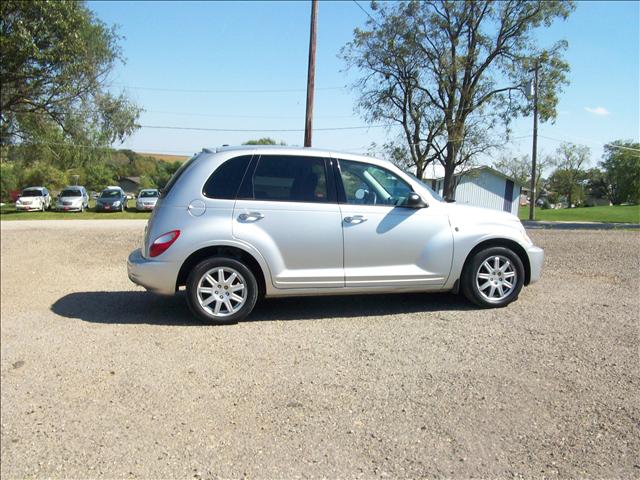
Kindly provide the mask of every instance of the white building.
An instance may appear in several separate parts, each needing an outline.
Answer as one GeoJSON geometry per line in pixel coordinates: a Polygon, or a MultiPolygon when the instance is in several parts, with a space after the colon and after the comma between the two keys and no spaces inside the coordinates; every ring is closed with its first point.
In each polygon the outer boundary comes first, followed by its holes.
{"type": "MultiPolygon", "coordinates": [[[[517,216],[518,212],[521,186],[513,179],[487,166],[483,166],[470,169],[462,173],[455,174],[454,179],[456,187],[454,196],[456,203],[466,204],[510,212],[517,216]]],[[[425,182],[430,185],[438,193],[442,196],[444,180],[444,169],[439,166],[430,166],[425,173],[425,182]]]]}

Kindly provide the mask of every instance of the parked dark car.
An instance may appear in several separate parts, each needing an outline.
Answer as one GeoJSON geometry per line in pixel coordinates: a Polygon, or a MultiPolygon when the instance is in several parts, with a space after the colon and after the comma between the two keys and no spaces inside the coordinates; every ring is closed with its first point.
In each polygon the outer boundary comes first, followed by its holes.
{"type": "Polygon", "coordinates": [[[97,199],[95,208],[97,212],[102,211],[119,211],[124,212],[127,207],[127,198],[125,192],[119,186],[109,186],[103,190],[97,199]]]}

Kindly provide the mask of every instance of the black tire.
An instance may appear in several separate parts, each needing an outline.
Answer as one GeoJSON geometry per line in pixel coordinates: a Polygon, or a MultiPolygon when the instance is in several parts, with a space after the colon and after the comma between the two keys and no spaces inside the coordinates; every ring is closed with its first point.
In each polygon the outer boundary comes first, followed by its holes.
{"type": "MultiPolygon", "coordinates": [[[[505,247],[491,247],[477,252],[467,263],[463,272],[461,280],[461,288],[464,295],[468,300],[477,305],[484,308],[497,308],[504,307],[518,298],[518,296],[524,284],[525,270],[522,262],[518,255],[511,250],[505,247]],[[480,270],[485,261],[490,260],[494,262],[496,257],[504,259],[507,258],[511,265],[511,271],[515,272],[516,280],[511,291],[503,298],[490,300],[487,294],[482,292],[479,285],[478,273],[486,275],[487,269],[480,270]]],[[[495,285],[507,279],[502,279],[502,275],[493,277],[489,273],[490,279],[484,279],[486,282],[481,285],[489,284],[489,295],[493,292],[498,293],[497,288],[494,292],[491,282],[496,281],[495,285]]]]}
{"type": "Polygon", "coordinates": [[[245,319],[252,311],[256,303],[259,291],[257,282],[254,274],[246,265],[235,259],[222,256],[215,256],[204,260],[197,264],[190,272],[186,282],[186,298],[188,307],[197,319],[204,323],[217,325],[226,324],[234,324],[241,320],[245,319]],[[200,304],[197,291],[200,281],[208,271],[221,267],[228,267],[238,272],[244,281],[246,292],[244,303],[239,310],[227,316],[222,317],[218,317],[207,311],[200,304]]]}

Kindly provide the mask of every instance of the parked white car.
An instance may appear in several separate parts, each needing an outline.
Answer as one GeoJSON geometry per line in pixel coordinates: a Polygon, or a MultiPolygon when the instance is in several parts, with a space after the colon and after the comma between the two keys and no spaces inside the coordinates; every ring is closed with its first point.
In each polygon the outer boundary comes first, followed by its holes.
{"type": "Polygon", "coordinates": [[[139,192],[136,202],[136,211],[148,211],[153,210],[156,204],[159,197],[159,190],[155,189],[144,189],[139,192]]]}
{"type": "Polygon", "coordinates": [[[56,210],[61,211],[71,211],[84,212],[87,207],[88,209],[89,196],[84,186],[69,186],[64,188],[56,200],[56,210]]]}
{"type": "Polygon", "coordinates": [[[24,189],[15,204],[17,210],[22,211],[44,211],[50,208],[51,200],[49,192],[45,187],[37,186],[35,187],[29,187],[24,189]]]}

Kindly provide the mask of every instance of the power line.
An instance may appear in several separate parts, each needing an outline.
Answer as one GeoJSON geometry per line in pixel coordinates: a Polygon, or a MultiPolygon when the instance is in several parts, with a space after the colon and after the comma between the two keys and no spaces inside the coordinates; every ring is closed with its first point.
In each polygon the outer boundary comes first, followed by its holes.
{"type": "MultiPolygon", "coordinates": [[[[168,126],[158,125],[139,125],[141,128],[175,130],[200,131],[227,132],[261,133],[286,132],[304,132],[304,129],[237,129],[215,128],[193,127],[168,126]]],[[[317,131],[328,131],[351,130],[375,128],[388,127],[395,125],[393,124],[379,124],[381,125],[358,126],[335,127],[319,128],[313,129],[317,131]]]]}
{"type": "Polygon", "coordinates": [[[357,0],[351,0],[373,21],[379,28],[380,26],[373,16],[368,13],[359,3],[357,0]]]}
{"type": "MultiPolygon", "coordinates": [[[[281,93],[302,92],[306,91],[304,88],[300,89],[245,89],[247,90],[239,89],[218,89],[214,90],[208,89],[181,89],[158,87],[151,87],[133,86],[124,84],[112,83],[111,86],[116,86],[138,90],[187,93],[243,93],[281,93]]],[[[316,90],[343,90],[347,88],[346,86],[334,86],[330,87],[320,87],[316,90]]]]}
{"type": "MultiPolygon", "coordinates": [[[[622,149],[640,153],[640,149],[631,148],[631,147],[622,146],[610,143],[605,143],[597,141],[593,142],[600,145],[609,147],[614,148],[622,149]]],[[[585,144],[564,139],[560,139],[543,135],[538,135],[542,138],[549,140],[560,142],[572,143],[578,145],[589,146],[585,144]]]]}
{"type": "MultiPolygon", "coordinates": [[[[262,115],[237,115],[229,114],[231,115],[212,114],[192,112],[176,112],[168,111],[144,110],[144,113],[149,113],[164,114],[186,116],[208,117],[215,118],[235,118],[258,119],[299,119],[303,117],[303,115],[292,116],[262,115]]],[[[329,115],[327,116],[314,116],[314,118],[354,118],[354,115],[329,115]]]]}

